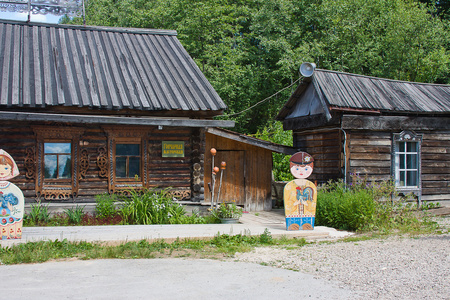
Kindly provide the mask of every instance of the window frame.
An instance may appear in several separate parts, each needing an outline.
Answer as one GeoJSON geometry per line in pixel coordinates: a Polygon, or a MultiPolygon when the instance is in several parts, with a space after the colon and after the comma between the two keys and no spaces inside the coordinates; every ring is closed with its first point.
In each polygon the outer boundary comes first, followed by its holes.
{"type": "Polygon", "coordinates": [[[110,125],[104,125],[102,127],[106,134],[108,139],[107,141],[108,181],[108,189],[110,194],[120,194],[129,195],[131,190],[141,190],[147,187],[148,173],[149,164],[148,161],[148,139],[149,129],[141,126],[128,126],[125,128],[120,126],[110,125]],[[135,178],[121,178],[116,176],[116,161],[115,157],[116,153],[116,144],[140,144],[140,175],[139,180],[135,180],[135,178]]]}
{"type": "Polygon", "coordinates": [[[42,197],[47,200],[64,200],[76,197],[79,189],[80,171],[80,153],[82,150],[79,142],[86,128],[71,126],[45,126],[36,125],[31,127],[36,134],[36,152],[35,191],[38,198],[42,197]],[[45,162],[45,143],[71,143],[71,174],[70,178],[45,178],[44,174],[45,162]]]}
{"type": "MultiPolygon", "coordinates": [[[[122,140],[118,139],[114,141],[113,146],[113,169],[115,181],[120,182],[132,182],[134,183],[139,182],[143,182],[143,160],[142,151],[143,147],[142,142],[139,138],[139,140],[122,140]],[[118,143],[119,144],[135,145],[139,145],[139,155],[127,156],[126,157],[128,162],[129,157],[139,157],[139,176],[137,181],[134,176],[132,177],[118,177],[117,174],[116,164],[117,162],[117,156],[116,152],[118,143]]],[[[129,172],[129,168],[127,168],[127,173],[129,172]]],[[[128,163],[127,166],[129,166],[128,163]]]]}
{"type": "Polygon", "coordinates": [[[393,134],[392,151],[392,168],[391,172],[394,182],[396,188],[398,192],[404,194],[413,193],[418,196],[422,195],[421,194],[421,179],[422,175],[421,164],[421,154],[422,142],[423,134],[417,134],[414,132],[409,130],[405,130],[398,134],[393,134]],[[409,185],[400,185],[401,181],[400,174],[403,170],[405,173],[405,184],[408,184],[407,177],[408,171],[417,171],[416,179],[417,185],[413,186],[409,185]],[[416,154],[416,168],[408,168],[407,163],[407,154],[416,154]],[[407,146],[408,141],[410,143],[416,143],[416,151],[408,151],[407,146]],[[400,165],[400,156],[405,155],[404,169],[400,165]],[[404,151],[400,151],[400,143],[405,143],[405,147],[404,151]]]}
{"type": "Polygon", "coordinates": [[[44,140],[43,143],[43,157],[42,161],[44,173],[43,171],[43,178],[44,182],[72,182],[73,173],[74,167],[73,146],[73,145],[72,141],[68,140],[44,140]],[[57,165],[56,169],[58,170],[57,174],[58,176],[57,178],[46,178],[45,175],[45,159],[47,155],[56,155],[57,157],[57,165]],[[70,177],[68,178],[60,178],[59,175],[59,157],[61,155],[70,155],[71,162],[71,166],[70,177]],[[71,152],[69,154],[65,153],[53,153],[49,154],[45,153],[45,145],[48,144],[52,144],[55,143],[63,143],[70,144],[70,150],[71,152]]]}

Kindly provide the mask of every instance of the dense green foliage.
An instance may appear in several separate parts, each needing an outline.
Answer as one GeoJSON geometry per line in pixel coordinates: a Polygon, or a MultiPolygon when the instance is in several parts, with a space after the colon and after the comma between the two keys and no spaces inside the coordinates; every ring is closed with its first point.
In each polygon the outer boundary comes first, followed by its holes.
{"type": "Polygon", "coordinates": [[[164,190],[158,190],[130,191],[131,197],[104,194],[96,196],[96,204],[95,215],[84,212],[84,206],[77,206],[64,210],[64,213],[59,213],[51,216],[48,210],[48,205],[37,204],[32,206],[30,213],[25,215],[24,220],[24,226],[52,226],[85,225],[113,225],[120,224],[125,225],[140,224],[144,225],[157,224],[195,224],[216,223],[215,218],[209,215],[204,217],[200,215],[198,211],[193,211],[189,215],[181,204],[175,202],[168,188],[164,190]]]}
{"type": "Polygon", "coordinates": [[[157,224],[172,224],[207,223],[206,219],[195,213],[191,216],[187,216],[185,209],[181,204],[175,203],[172,199],[172,195],[167,189],[162,191],[151,190],[147,190],[143,192],[135,191],[131,190],[131,197],[123,197],[124,203],[120,210],[124,224],[140,224],[144,225],[157,224]]]}
{"type": "MultiPolygon", "coordinates": [[[[291,130],[285,131],[283,130],[281,122],[273,122],[267,124],[269,125],[263,128],[264,129],[258,131],[254,136],[258,138],[266,141],[270,141],[279,144],[289,146],[293,146],[292,132],[291,130]]],[[[289,168],[290,164],[289,163],[290,155],[286,155],[282,153],[278,153],[272,152],[273,160],[273,165],[272,169],[275,182],[276,181],[289,181],[295,179],[291,173],[289,168]]]]}
{"type": "Polygon", "coordinates": [[[339,229],[364,232],[367,231],[375,231],[384,233],[396,230],[407,232],[411,232],[425,228],[432,230],[436,230],[436,223],[429,222],[428,218],[420,218],[417,213],[417,209],[411,203],[407,203],[404,199],[394,200],[390,198],[395,189],[392,182],[374,183],[369,183],[363,179],[356,178],[353,182],[353,186],[347,187],[342,181],[336,182],[331,182],[321,187],[317,197],[316,220],[316,225],[328,226],[339,229]]]}
{"type": "MultiPolygon", "coordinates": [[[[319,0],[166,0],[89,0],[86,9],[86,24],[94,25],[172,29],[177,30],[180,41],[197,63],[208,79],[229,107],[226,118],[238,121],[235,130],[253,134],[272,121],[296,85],[270,98],[274,94],[299,79],[298,67],[305,61],[315,62],[319,68],[411,81],[449,83],[449,62],[448,1],[412,0],[319,0]],[[257,106],[242,113],[238,113],[264,99],[268,99],[257,106]]],[[[81,19],[69,20],[67,18],[62,21],[81,24],[81,19]]]]}
{"type": "Polygon", "coordinates": [[[109,194],[105,193],[105,194],[96,195],[95,197],[96,203],[95,211],[95,215],[100,218],[106,218],[113,217],[118,214],[118,210],[117,209],[116,204],[119,200],[117,195],[113,194],[109,194]]]}

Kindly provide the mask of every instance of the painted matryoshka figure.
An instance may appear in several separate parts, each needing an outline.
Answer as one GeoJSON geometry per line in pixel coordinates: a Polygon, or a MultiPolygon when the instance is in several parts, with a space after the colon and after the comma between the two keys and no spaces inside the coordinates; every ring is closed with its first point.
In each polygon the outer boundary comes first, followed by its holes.
{"type": "Polygon", "coordinates": [[[0,227],[2,239],[16,239],[21,238],[24,208],[24,199],[22,191],[14,184],[8,181],[10,179],[19,175],[19,171],[13,158],[8,153],[3,150],[0,150],[0,227]]]}
{"type": "Polygon", "coordinates": [[[296,179],[289,182],[285,185],[284,192],[284,202],[286,221],[286,226],[287,230],[312,230],[314,227],[314,223],[317,198],[317,189],[314,183],[306,179],[311,175],[314,167],[314,160],[312,156],[305,152],[298,152],[290,157],[290,171],[296,179]]]}

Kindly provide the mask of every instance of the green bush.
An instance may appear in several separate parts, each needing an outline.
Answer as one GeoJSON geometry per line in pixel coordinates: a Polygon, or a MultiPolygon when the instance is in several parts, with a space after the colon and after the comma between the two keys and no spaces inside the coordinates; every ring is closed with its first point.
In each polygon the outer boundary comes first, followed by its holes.
{"type": "Polygon", "coordinates": [[[183,206],[172,201],[172,195],[168,189],[158,191],[154,190],[137,191],[131,190],[130,192],[131,196],[124,199],[124,204],[120,212],[122,216],[124,223],[129,224],[141,224],[145,225],[156,224],[176,224],[199,223],[203,223],[207,222],[200,216],[194,213],[192,216],[187,216],[185,209],[183,206]]]}
{"type": "Polygon", "coordinates": [[[362,230],[367,223],[371,222],[376,210],[377,202],[373,199],[373,195],[370,190],[362,189],[358,189],[354,190],[345,188],[344,184],[341,182],[329,183],[327,187],[321,189],[318,193],[316,216],[316,224],[346,230],[362,230]]]}
{"type": "Polygon", "coordinates": [[[211,215],[217,219],[231,218],[235,218],[238,219],[242,216],[243,212],[243,209],[235,204],[236,203],[220,203],[218,206],[211,209],[211,215]]]}
{"type": "Polygon", "coordinates": [[[416,208],[411,203],[407,203],[407,199],[399,199],[395,200],[391,198],[395,193],[395,187],[392,181],[387,181],[379,183],[375,182],[368,182],[367,178],[362,178],[357,174],[352,176],[352,181],[347,188],[342,181],[330,182],[323,186],[318,188],[317,206],[315,223],[318,225],[333,227],[339,229],[355,231],[378,231],[383,233],[387,233],[393,230],[404,232],[415,232],[435,229],[436,224],[425,218],[418,217],[416,208]]]}
{"type": "Polygon", "coordinates": [[[117,195],[113,194],[103,194],[99,195],[96,195],[95,198],[96,202],[95,215],[98,217],[106,219],[107,218],[111,218],[117,215],[118,213],[115,203],[119,200],[118,199],[117,195]]]}

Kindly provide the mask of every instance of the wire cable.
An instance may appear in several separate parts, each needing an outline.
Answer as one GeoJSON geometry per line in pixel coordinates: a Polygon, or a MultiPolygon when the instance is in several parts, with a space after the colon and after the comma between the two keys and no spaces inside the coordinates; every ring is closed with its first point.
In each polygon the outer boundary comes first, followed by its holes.
{"type": "Polygon", "coordinates": [[[289,85],[282,89],[278,91],[272,95],[264,99],[249,107],[237,113],[232,114],[222,115],[219,117],[230,117],[238,115],[243,113],[265,102],[265,101],[269,100],[285,90],[291,87],[298,82],[302,78],[298,78],[298,79],[289,85]]]}

